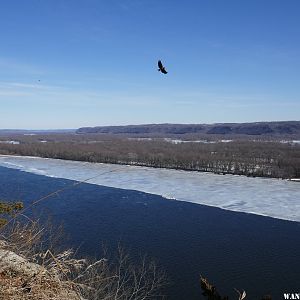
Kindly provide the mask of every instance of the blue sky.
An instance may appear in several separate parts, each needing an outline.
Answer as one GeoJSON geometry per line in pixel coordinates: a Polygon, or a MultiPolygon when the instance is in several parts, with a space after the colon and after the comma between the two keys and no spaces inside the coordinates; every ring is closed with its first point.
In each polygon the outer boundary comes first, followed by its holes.
{"type": "Polygon", "coordinates": [[[300,0],[281,1],[273,0],[186,0],[105,0],[13,0],[0,3],[0,128],[26,128],[30,129],[71,128],[86,126],[152,123],[202,123],[286,120],[300,120],[300,0]],[[162,59],[169,73],[165,75],[157,72],[157,59],[162,59]]]}

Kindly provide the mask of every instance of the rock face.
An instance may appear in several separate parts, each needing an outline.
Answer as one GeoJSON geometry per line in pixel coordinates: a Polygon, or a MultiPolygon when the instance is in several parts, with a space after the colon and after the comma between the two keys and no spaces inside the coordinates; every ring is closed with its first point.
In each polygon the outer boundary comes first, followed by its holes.
{"type": "Polygon", "coordinates": [[[56,300],[84,300],[74,289],[71,282],[60,280],[59,276],[56,276],[52,274],[42,266],[30,262],[24,258],[9,250],[1,249],[1,240],[0,243],[0,299],[7,300],[49,300],[47,299],[56,300]]]}
{"type": "Polygon", "coordinates": [[[25,259],[11,251],[5,250],[0,249],[0,268],[1,272],[17,274],[21,274],[27,276],[33,276],[41,272],[43,272],[43,268],[40,265],[29,262],[25,259]]]}

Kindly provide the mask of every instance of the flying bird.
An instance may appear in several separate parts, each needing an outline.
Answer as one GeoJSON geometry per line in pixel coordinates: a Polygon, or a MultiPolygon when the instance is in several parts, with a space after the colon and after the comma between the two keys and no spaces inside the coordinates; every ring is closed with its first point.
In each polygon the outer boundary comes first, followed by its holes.
{"type": "Polygon", "coordinates": [[[158,71],[162,72],[163,74],[167,74],[168,73],[162,63],[161,60],[158,60],[158,69],[159,67],[158,71]]]}

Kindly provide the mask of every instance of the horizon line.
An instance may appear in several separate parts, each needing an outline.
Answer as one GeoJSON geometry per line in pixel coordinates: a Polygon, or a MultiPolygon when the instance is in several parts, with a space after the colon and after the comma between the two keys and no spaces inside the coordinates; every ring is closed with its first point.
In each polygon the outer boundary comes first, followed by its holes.
{"type": "Polygon", "coordinates": [[[46,128],[44,129],[38,128],[32,129],[34,128],[0,128],[0,131],[74,131],[81,128],[85,128],[104,127],[118,127],[135,126],[139,126],[160,125],[208,125],[229,124],[245,124],[266,123],[271,123],[292,122],[300,122],[300,120],[275,120],[273,121],[262,121],[240,122],[224,122],[202,123],[173,123],[169,122],[163,123],[146,123],[134,124],[104,125],[100,125],[82,126],[74,128],[46,128]]]}

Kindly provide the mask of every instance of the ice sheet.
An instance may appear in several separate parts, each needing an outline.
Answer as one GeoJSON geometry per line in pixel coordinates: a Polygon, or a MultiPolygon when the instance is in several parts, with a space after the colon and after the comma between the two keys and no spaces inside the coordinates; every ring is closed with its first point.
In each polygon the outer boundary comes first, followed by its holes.
{"type": "Polygon", "coordinates": [[[229,210],[251,213],[300,222],[300,183],[277,179],[259,178],[251,178],[243,176],[225,175],[218,175],[209,173],[184,171],[153,168],[132,166],[70,161],[32,157],[8,156],[0,156],[0,166],[17,169],[24,171],[46,176],[63,178],[81,181],[91,178],[88,183],[126,189],[131,189],[161,195],[167,198],[213,206],[229,210]]]}

